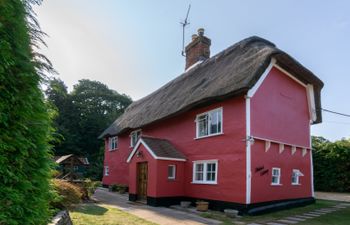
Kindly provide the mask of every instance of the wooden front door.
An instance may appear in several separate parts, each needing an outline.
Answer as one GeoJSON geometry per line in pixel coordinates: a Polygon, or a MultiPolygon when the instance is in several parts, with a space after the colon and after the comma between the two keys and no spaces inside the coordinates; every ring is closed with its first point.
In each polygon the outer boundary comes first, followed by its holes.
{"type": "Polygon", "coordinates": [[[148,166],[147,162],[137,163],[137,194],[138,200],[146,200],[147,198],[147,188],[148,170],[148,166]]]}

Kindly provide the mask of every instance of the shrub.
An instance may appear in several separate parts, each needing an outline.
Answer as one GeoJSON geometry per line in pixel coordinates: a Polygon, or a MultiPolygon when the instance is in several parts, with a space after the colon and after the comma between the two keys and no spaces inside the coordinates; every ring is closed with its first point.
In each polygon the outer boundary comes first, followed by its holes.
{"type": "Polygon", "coordinates": [[[350,192],[350,139],[343,139],[335,142],[331,142],[321,137],[313,137],[313,157],[314,173],[315,189],[319,191],[338,192],[350,192]]]}
{"type": "Polygon", "coordinates": [[[126,185],[119,185],[118,188],[118,192],[122,194],[123,194],[128,190],[128,186],[126,185]]]}
{"type": "Polygon", "coordinates": [[[85,179],[83,183],[84,188],[87,190],[88,196],[89,197],[94,194],[96,189],[101,186],[101,182],[99,181],[92,181],[89,179],[85,179]]]}
{"type": "Polygon", "coordinates": [[[119,191],[118,190],[118,185],[117,184],[113,184],[110,186],[110,190],[113,192],[119,191]]]}
{"type": "Polygon", "coordinates": [[[53,206],[57,207],[58,208],[69,208],[71,205],[80,203],[83,196],[82,189],[78,186],[67,181],[58,179],[53,179],[53,184],[54,188],[59,195],[60,197],[56,199],[55,198],[53,203],[52,201],[53,206]]]}

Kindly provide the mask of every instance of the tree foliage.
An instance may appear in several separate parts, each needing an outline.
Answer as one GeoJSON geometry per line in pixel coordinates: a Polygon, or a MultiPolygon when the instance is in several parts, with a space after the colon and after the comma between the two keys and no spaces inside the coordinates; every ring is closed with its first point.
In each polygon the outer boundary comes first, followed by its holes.
{"type": "Polygon", "coordinates": [[[115,91],[110,89],[104,84],[100,82],[84,79],[74,86],[72,93],[68,93],[67,88],[61,80],[57,79],[53,79],[50,83],[46,93],[48,99],[57,109],[59,114],[55,121],[58,132],[57,138],[60,140],[54,144],[54,151],[56,155],[73,154],[88,157],[91,165],[90,173],[89,175],[96,179],[102,177],[103,149],[103,142],[97,139],[98,135],[111,123],[124,112],[125,108],[132,102],[130,98],[115,91]]]}
{"type": "Polygon", "coordinates": [[[45,57],[35,52],[36,47],[41,40],[43,35],[32,11],[31,4],[37,4],[41,1],[10,0],[12,1],[0,1],[0,197],[0,224],[46,224],[49,216],[49,184],[50,164],[49,143],[51,130],[50,113],[45,103],[40,86],[45,70],[52,70],[51,65],[45,57]]]}
{"type": "Polygon", "coordinates": [[[313,147],[314,173],[315,189],[320,191],[343,192],[350,192],[350,139],[343,139],[335,142],[331,142],[322,137],[313,137],[312,139],[313,147]]]}

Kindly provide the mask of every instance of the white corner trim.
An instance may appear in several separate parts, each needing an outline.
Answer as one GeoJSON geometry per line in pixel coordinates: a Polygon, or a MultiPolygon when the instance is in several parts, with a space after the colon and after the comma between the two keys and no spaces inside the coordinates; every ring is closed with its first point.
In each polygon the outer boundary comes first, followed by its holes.
{"type": "Polygon", "coordinates": [[[251,132],[251,126],[250,121],[251,123],[250,112],[250,101],[249,92],[247,97],[246,95],[246,204],[250,204],[251,200],[251,145],[250,138],[251,132]]]}
{"type": "Polygon", "coordinates": [[[295,81],[304,87],[308,87],[307,86],[306,84],[302,82],[290,73],[278,65],[276,64],[273,66],[275,67],[279,70],[282,71],[282,72],[293,80],[295,81]]]}
{"type": "Polygon", "coordinates": [[[310,118],[312,121],[312,122],[316,121],[317,117],[316,110],[315,102],[314,89],[313,85],[309,84],[307,86],[307,96],[310,116],[310,118]]]}
{"type": "Polygon", "coordinates": [[[273,58],[272,58],[270,63],[263,73],[259,79],[251,89],[250,88],[247,94],[248,97],[253,97],[256,92],[263,82],[275,64],[276,62],[277,61],[273,58]]]}
{"type": "Polygon", "coordinates": [[[265,152],[266,152],[270,149],[271,145],[271,141],[265,141],[265,152]]]}
{"type": "Polygon", "coordinates": [[[154,159],[160,160],[164,160],[179,161],[186,161],[186,159],[174,158],[164,157],[160,157],[156,156],[152,149],[140,138],[130,154],[127,160],[127,163],[129,163],[136,152],[141,143],[142,144],[143,144],[146,149],[151,155],[154,159]]]}

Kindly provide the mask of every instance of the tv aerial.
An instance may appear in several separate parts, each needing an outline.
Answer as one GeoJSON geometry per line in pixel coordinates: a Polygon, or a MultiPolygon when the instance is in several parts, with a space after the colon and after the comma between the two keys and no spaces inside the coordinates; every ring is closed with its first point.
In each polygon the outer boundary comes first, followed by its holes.
{"type": "Polygon", "coordinates": [[[188,18],[191,7],[191,4],[189,4],[185,20],[182,22],[179,23],[182,25],[182,28],[183,31],[182,36],[183,34],[182,38],[182,56],[185,56],[185,27],[191,23],[188,22],[188,18]]]}

